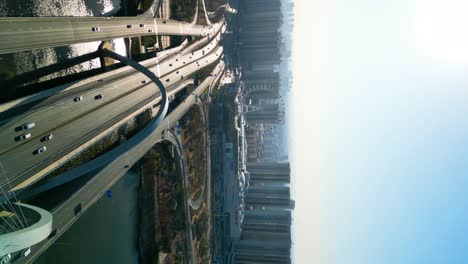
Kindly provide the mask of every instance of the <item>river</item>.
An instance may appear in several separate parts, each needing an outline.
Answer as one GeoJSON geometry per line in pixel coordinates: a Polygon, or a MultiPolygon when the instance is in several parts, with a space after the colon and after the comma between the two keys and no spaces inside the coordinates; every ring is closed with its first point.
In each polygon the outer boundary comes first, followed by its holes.
{"type": "Polygon", "coordinates": [[[38,259],[35,263],[39,264],[62,263],[70,264],[93,263],[99,264],[106,263],[123,263],[127,264],[138,263],[138,230],[137,226],[138,216],[138,205],[137,201],[139,180],[139,176],[130,170],[126,175],[115,184],[111,189],[111,195],[106,195],[102,197],[87,211],[49,248],[38,259]]]}
{"type": "MultiPolygon", "coordinates": [[[[123,13],[121,6],[123,0],[26,0],[4,0],[0,2],[0,17],[7,17],[61,16],[110,16],[123,13]]],[[[78,56],[96,51],[101,42],[97,41],[52,48],[46,48],[0,55],[0,81],[10,79],[17,75],[20,75],[55,63],[59,63],[78,56]]],[[[43,81],[76,73],[100,67],[100,60],[97,58],[92,60],[40,78],[39,80],[29,80],[32,81],[43,81]]],[[[114,39],[111,43],[115,51],[120,54],[126,55],[126,49],[123,39],[114,39]]],[[[9,87],[1,87],[8,90],[9,87]]]]}

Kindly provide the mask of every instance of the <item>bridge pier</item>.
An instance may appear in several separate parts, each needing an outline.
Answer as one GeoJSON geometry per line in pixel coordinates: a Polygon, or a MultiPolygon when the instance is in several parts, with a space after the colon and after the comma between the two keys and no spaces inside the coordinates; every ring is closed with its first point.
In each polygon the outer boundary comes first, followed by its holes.
{"type": "MultiPolygon", "coordinates": [[[[0,235],[0,261],[9,258],[9,254],[26,249],[46,239],[50,234],[52,230],[52,222],[53,218],[51,213],[41,208],[30,205],[20,203],[16,203],[12,205],[21,211],[25,219],[24,227],[15,231],[6,233],[0,235]]],[[[1,216],[5,218],[9,216],[1,216]]]]}

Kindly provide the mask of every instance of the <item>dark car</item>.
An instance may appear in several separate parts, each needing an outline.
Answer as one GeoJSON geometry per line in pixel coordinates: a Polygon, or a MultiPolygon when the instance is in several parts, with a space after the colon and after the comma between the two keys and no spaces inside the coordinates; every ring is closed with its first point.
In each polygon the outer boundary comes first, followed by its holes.
{"type": "Polygon", "coordinates": [[[42,138],[41,139],[42,142],[49,141],[53,139],[53,135],[52,134],[48,134],[50,135],[47,135],[42,138]]]}

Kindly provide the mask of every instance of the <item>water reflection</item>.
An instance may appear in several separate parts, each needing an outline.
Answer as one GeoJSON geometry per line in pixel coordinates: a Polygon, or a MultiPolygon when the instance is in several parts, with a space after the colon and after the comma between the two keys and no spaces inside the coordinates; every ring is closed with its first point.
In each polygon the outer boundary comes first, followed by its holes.
{"type": "Polygon", "coordinates": [[[45,16],[112,16],[117,14],[121,8],[121,0],[44,0],[23,0],[19,1],[13,0],[0,1],[0,16],[5,17],[22,17],[45,16]]]}
{"type": "MultiPolygon", "coordinates": [[[[121,9],[121,0],[101,0],[97,1],[81,0],[24,0],[20,1],[9,0],[5,1],[0,1],[0,16],[21,17],[44,16],[109,16],[117,14],[121,9]]],[[[100,42],[89,42],[60,47],[52,48],[45,48],[28,51],[0,55],[0,81],[10,79],[15,76],[41,68],[45,66],[66,61],[68,59],[92,52],[97,50],[100,42]]],[[[43,77],[33,82],[40,82],[101,67],[99,59],[95,59],[43,77]]],[[[110,41],[117,53],[126,56],[126,51],[125,44],[122,38],[110,41]]]]}
{"type": "Polygon", "coordinates": [[[133,172],[129,172],[118,182],[111,188],[111,195],[105,195],[99,199],[97,203],[86,212],[44,253],[37,259],[36,264],[62,263],[74,264],[89,263],[138,263],[138,230],[137,221],[138,209],[137,198],[138,192],[139,176],[133,172]]]}

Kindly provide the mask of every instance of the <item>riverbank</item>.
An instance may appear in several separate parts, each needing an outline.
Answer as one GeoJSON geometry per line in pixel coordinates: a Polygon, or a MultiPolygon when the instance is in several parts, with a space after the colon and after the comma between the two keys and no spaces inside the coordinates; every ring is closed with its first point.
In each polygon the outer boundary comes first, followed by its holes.
{"type": "Polygon", "coordinates": [[[147,264],[158,263],[165,263],[162,261],[181,261],[186,259],[188,249],[185,246],[186,234],[185,220],[187,216],[183,204],[183,191],[181,174],[176,167],[172,145],[165,143],[159,143],[150,151],[145,156],[140,162],[139,166],[142,174],[139,189],[139,219],[138,223],[139,243],[139,263],[147,264]]]}

